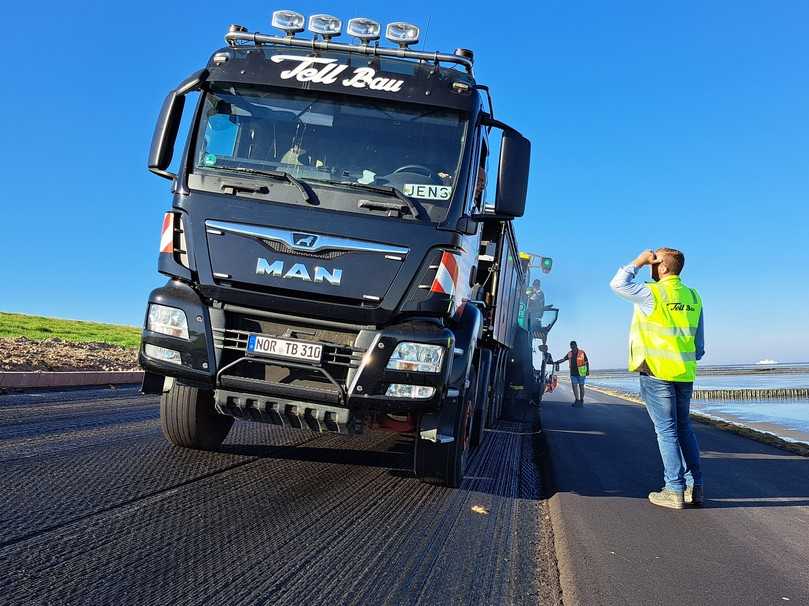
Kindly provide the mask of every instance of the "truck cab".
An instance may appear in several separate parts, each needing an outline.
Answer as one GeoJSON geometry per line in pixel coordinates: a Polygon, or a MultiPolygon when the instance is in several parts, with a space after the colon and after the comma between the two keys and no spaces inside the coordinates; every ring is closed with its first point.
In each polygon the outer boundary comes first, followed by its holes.
{"type": "Polygon", "coordinates": [[[140,354],[146,392],[161,393],[161,418],[165,436],[177,446],[215,450],[225,439],[234,418],[309,429],[351,434],[380,429],[415,435],[414,469],[421,477],[457,487],[461,480],[467,451],[482,439],[484,427],[496,421],[498,366],[511,344],[518,295],[524,287],[511,220],[523,214],[531,144],[517,131],[494,118],[488,89],[474,81],[472,52],[460,49],[448,55],[411,50],[419,29],[406,23],[389,24],[386,34],[398,47],[379,45],[380,25],[363,18],[349,20],[348,33],[360,39],[358,45],[334,42],[343,23],[325,14],[309,18],[312,40],[298,36],[305,18],[291,11],[276,11],[272,20],[285,36],[251,33],[237,24],[229,28],[226,47],[214,51],[206,65],[169,93],[160,112],[149,156],[149,170],[172,181],[172,204],[163,217],[158,269],[169,281],[149,295],[140,354]],[[199,95],[176,173],[169,172],[187,94],[199,95]],[[492,131],[499,131],[499,159],[495,201],[487,205],[483,196],[492,131]]]}

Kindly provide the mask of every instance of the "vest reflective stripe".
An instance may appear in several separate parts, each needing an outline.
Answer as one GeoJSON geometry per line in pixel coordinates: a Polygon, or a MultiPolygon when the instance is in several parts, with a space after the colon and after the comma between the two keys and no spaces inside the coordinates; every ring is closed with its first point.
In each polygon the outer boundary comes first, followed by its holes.
{"type": "Polygon", "coordinates": [[[647,348],[645,351],[647,359],[651,357],[674,361],[681,360],[689,362],[696,361],[696,352],[676,352],[660,349],[653,349],[647,348]]]}
{"type": "Polygon", "coordinates": [[[696,291],[685,286],[678,276],[673,276],[648,285],[654,297],[654,306],[652,312],[646,316],[636,304],[630,334],[629,371],[636,371],[645,363],[654,376],[663,380],[688,382],[693,381],[696,375],[696,352],[695,340],[702,308],[702,302],[696,291]]]}
{"type": "Polygon", "coordinates": [[[670,327],[663,326],[647,323],[645,329],[659,335],[666,336],[671,336],[692,337],[696,336],[697,331],[697,327],[678,327],[674,326],[670,327]]]}

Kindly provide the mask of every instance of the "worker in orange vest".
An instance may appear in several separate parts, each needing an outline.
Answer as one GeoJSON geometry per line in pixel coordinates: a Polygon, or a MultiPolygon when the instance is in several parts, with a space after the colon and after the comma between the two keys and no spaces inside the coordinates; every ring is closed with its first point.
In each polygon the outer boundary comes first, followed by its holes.
{"type": "Polygon", "coordinates": [[[589,361],[585,352],[578,348],[576,341],[570,341],[570,351],[560,360],[554,362],[555,365],[567,361],[569,364],[571,381],[574,397],[573,407],[582,407],[584,402],[585,379],[589,374],[589,361]]]}

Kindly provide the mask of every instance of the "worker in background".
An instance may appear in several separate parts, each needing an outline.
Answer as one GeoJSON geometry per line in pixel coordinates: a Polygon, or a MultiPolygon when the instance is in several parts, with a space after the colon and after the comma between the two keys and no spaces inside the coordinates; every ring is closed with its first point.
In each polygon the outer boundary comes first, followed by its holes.
{"type": "Polygon", "coordinates": [[[583,407],[585,390],[585,379],[589,374],[589,361],[585,352],[578,348],[576,341],[570,341],[570,351],[561,359],[554,362],[555,366],[565,361],[569,362],[570,376],[574,397],[573,407],[583,407]]]}
{"type": "Polygon", "coordinates": [[[680,277],[684,264],[684,253],[670,248],[661,248],[656,251],[644,251],[631,263],[619,269],[609,285],[616,294],[635,304],[629,339],[629,371],[640,373],[640,393],[654,425],[664,469],[665,486],[661,491],[649,493],[648,498],[653,504],[681,510],[686,503],[701,506],[704,500],[699,447],[690,422],[689,412],[697,361],[704,356],[704,328],[702,300],[697,292],[683,283],[680,277]],[[634,283],[638,269],[650,264],[653,283],[634,283]]]}
{"type": "Polygon", "coordinates": [[[541,320],[545,309],[545,297],[544,293],[541,289],[541,283],[539,279],[534,279],[531,286],[525,291],[528,296],[528,313],[531,320],[537,327],[541,324],[541,320]]]}

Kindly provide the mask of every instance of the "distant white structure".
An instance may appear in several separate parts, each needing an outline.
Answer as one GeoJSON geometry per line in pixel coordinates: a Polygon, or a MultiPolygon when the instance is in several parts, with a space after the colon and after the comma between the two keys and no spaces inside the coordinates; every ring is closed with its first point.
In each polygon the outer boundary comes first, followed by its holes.
{"type": "Polygon", "coordinates": [[[768,365],[777,364],[778,362],[774,360],[770,359],[764,359],[759,361],[755,364],[762,365],[768,365]]]}

